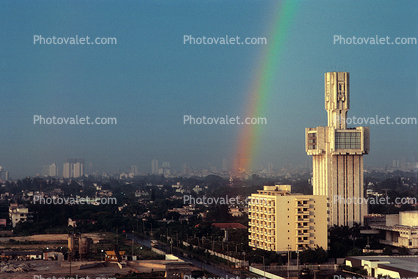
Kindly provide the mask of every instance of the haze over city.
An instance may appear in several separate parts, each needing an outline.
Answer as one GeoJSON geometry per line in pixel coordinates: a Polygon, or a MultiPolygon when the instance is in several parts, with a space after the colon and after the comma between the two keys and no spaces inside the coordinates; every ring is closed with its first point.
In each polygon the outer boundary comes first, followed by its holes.
{"type": "MultiPolygon", "coordinates": [[[[192,125],[183,123],[184,115],[196,117],[254,117],[246,114],[252,85],[265,77],[257,72],[263,60],[274,59],[274,68],[268,74],[270,81],[266,104],[258,115],[267,119],[267,123],[257,130],[257,148],[252,158],[254,170],[271,163],[278,169],[290,164],[294,166],[311,166],[311,159],[305,153],[304,127],[326,126],[327,117],[324,105],[324,72],[345,71],[350,73],[350,109],[347,116],[370,118],[390,117],[393,122],[396,117],[418,118],[417,44],[352,44],[335,42],[335,35],[345,38],[390,38],[392,43],[397,38],[417,37],[416,18],[418,7],[415,2],[392,2],[352,1],[348,2],[318,1],[295,2],[290,19],[282,25],[275,24],[276,1],[145,1],[63,2],[1,1],[0,18],[2,40],[0,69],[1,115],[2,130],[0,164],[14,179],[40,174],[43,166],[56,162],[59,168],[70,158],[82,158],[100,172],[124,171],[136,164],[140,172],[150,173],[152,159],[170,163],[172,168],[180,170],[184,163],[193,168],[208,168],[208,163],[220,169],[225,158],[231,168],[242,125],[192,125]],[[34,115],[45,117],[112,117],[118,119],[115,125],[48,125],[34,124],[34,115]],[[48,37],[100,37],[117,39],[117,44],[96,45],[34,44],[34,35],[48,37]],[[268,44],[240,45],[190,44],[184,42],[184,35],[214,37],[266,38],[268,44]],[[264,56],[274,40],[275,29],[287,31],[281,38],[281,47],[273,57],[264,56]]],[[[391,166],[393,159],[416,163],[418,158],[417,139],[417,124],[401,125],[368,125],[363,123],[356,126],[370,126],[371,150],[364,160],[366,166],[391,166]]]]}

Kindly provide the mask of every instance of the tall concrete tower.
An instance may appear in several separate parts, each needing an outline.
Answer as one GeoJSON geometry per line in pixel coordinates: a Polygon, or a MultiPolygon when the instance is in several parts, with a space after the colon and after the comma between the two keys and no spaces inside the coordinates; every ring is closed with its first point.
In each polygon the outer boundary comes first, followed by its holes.
{"type": "Polygon", "coordinates": [[[367,213],[367,205],[364,200],[363,177],[363,154],[368,154],[370,147],[370,131],[368,127],[347,128],[347,114],[349,107],[349,72],[330,72],[325,74],[325,106],[328,116],[328,123],[327,127],[305,128],[306,153],[313,156],[313,195],[326,195],[328,199],[328,225],[343,225],[352,226],[354,222],[363,224],[364,217],[367,213]]]}

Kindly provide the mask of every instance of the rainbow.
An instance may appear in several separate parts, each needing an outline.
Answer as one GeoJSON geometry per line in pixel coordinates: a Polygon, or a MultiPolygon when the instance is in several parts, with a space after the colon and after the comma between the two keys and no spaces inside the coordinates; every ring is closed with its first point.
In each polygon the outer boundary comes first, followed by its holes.
{"type": "MultiPolygon", "coordinates": [[[[257,66],[256,74],[252,80],[245,107],[245,117],[264,117],[267,110],[269,96],[273,93],[271,88],[275,75],[274,75],[279,66],[284,47],[284,43],[287,37],[290,25],[297,10],[298,5],[298,1],[277,1],[273,9],[272,18],[269,22],[272,22],[268,31],[268,44],[261,54],[261,58],[257,66]]],[[[235,172],[248,172],[252,170],[252,163],[258,148],[262,130],[264,125],[243,125],[240,130],[239,134],[238,143],[234,155],[234,164],[233,168],[235,172]]]]}

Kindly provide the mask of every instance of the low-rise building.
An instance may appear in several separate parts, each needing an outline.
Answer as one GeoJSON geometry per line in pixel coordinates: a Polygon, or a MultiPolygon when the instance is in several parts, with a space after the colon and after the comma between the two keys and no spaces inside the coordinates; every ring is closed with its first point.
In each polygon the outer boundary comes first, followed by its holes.
{"type": "Polygon", "coordinates": [[[30,221],[31,214],[28,210],[28,208],[21,204],[15,204],[17,203],[13,204],[10,204],[9,209],[9,216],[11,220],[13,229],[19,222],[25,222],[29,220],[30,221]]]}
{"type": "Polygon", "coordinates": [[[418,211],[405,211],[398,214],[392,214],[384,215],[379,218],[379,223],[370,224],[370,228],[378,230],[384,234],[384,239],[380,240],[380,243],[397,247],[401,247],[403,246],[410,249],[418,249],[418,211]]]}
{"type": "Polygon", "coordinates": [[[377,277],[394,278],[418,278],[418,271],[417,266],[418,256],[352,256],[346,258],[345,263],[348,266],[353,267],[364,268],[367,272],[369,276],[377,278],[377,277]]]}

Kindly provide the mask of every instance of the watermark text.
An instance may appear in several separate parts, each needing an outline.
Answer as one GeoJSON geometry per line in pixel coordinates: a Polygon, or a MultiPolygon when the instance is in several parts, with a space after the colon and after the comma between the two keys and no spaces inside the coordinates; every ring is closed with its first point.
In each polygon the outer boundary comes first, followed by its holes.
{"type": "Polygon", "coordinates": [[[40,195],[34,195],[33,199],[33,203],[36,204],[36,203],[44,205],[46,204],[48,205],[52,204],[57,205],[63,205],[61,204],[70,205],[80,204],[83,205],[97,205],[101,204],[105,205],[112,204],[117,204],[117,199],[114,197],[93,198],[85,197],[79,197],[77,196],[76,198],[70,197],[46,197],[46,198],[40,195]]]}
{"type": "Polygon", "coordinates": [[[117,125],[117,117],[97,117],[92,119],[88,116],[84,117],[80,117],[77,115],[74,117],[58,117],[54,116],[50,117],[46,117],[46,118],[41,115],[33,115],[33,124],[46,125],[94,125],[92,124],[100,125],[117,125]]]}
{"type": "Polygon", "coordinates": [[[183,124],[198,125],[226,125],[267,125],[267,118],[263,117],[247,117],[242,120],[239,116],[231,117],[227,115],[224,117],[208,117],[204,116],[200,117],[194,117],[191,115],[183,115],[183,124]]]}
{"type": "Polygon", "coordinates": [[[358,37],[354,36],[348,37],[344,37],[341,35],[334,35],[333,38],[333,44],[354,45],[394,45],[392,44],[399,45],[416,45],[417,43],[417,38],[415,37],[397,37],[393,40],[388,36],[384,37],[380,37],[377,35],[373,37],[358,37]]]}
{"type": "Polygon", "coordinates": [[[46,45],[52,45],[50,44],[57,45],[86,45],[84,44],[91,45],[117,45],[117,38],[113,37],[97,37],[94,39],[88,36],[84,36],[86,37],[76,35],[75,37],[58,37],[54,36],[50,37],[44,37],[41,35],[33,35],[33,44],[46,45]]]}
{"type": "Polygon", "coordinates": [[[240,36],[230,36],[226,35],[225,37],[208,37],[204,36],[200,37],[195,37],[191,35],[183,35],[183,44],[196,45],[202,45],[200,44],[207,45],[267,45],[267,37],[247,37],[241,40],[240,36]]]}

